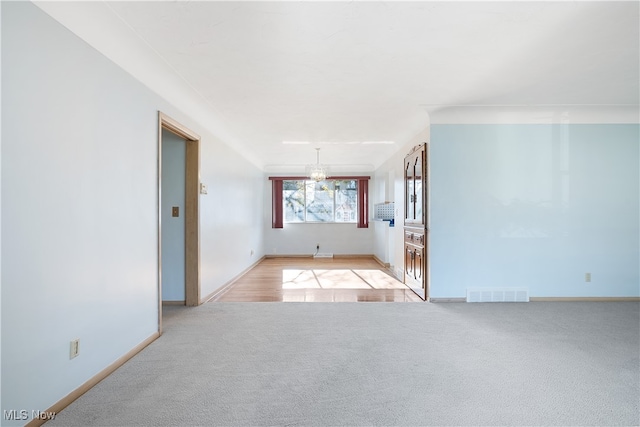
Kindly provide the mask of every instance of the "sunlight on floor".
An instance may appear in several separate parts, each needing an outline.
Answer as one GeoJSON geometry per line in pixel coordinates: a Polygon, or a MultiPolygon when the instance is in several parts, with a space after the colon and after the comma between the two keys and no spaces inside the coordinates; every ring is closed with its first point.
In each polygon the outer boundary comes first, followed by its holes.
{"type": "Polygon", "coordinates": [[[379,270],[353,270],[355,274],[359,276],[368,283],[372,285],[373,288],[378,289],[407,289],[407,286],[403,283],[379,270]]]}
{"type": "Polygon", "coordinates": [[[286,269],[282,271],[282,289],[319,289],[320,285],[317,280],[312,270],[286,269]]]}
{"type": "Polygon", "coordinates": [[[408,289],[404,284],[379,270],[362,270],[340,269],[323,270],[319,269],[309,270],[285,269],[282,273],[282,289],[408,289]]]}

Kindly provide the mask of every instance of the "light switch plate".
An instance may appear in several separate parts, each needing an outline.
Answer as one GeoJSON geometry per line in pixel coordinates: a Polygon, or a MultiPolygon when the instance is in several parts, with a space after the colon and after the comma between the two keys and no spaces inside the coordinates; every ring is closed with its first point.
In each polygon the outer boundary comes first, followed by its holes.
{"type": "Polygon", "coordinates": [[[70,359],[72,359],[78,356],[79,354],[79,339],[75,339],[70,342],[70,359]]]}
{"type": "Polygon", "coordinates": [[[203,194],[208,194],[208,192],[206,184],[202,183],[200,185],[200,193],[203,194]]]}
{"type": "Polygon", "coordinates": [[[178,206],[174,206],[173,208],[172,206],[172,217],[179,217],[179,208],[178,206]]]}

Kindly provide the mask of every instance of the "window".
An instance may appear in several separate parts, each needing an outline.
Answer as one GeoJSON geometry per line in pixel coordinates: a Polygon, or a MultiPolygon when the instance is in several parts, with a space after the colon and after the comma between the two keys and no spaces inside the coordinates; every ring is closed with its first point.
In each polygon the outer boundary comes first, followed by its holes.
{"type": "Polygon", "coordinates": [[[283,180],[283,210],[285,223],[302,222],[347,222],[356,223],[358,218],[357,213],[358,206],[357,201],[357,180],[326,180],[317,182],[312,180],[283,180]]]}
{"type": "Polygon", "coordinates": [[[284,223],[356,223],[358,228],[368,228],[368,183],[369,177],[352,176],[343,176],[317,182],[303,177],[269,177],[273,184],[272,203],[272,228],[283,228],[284,223]]]}

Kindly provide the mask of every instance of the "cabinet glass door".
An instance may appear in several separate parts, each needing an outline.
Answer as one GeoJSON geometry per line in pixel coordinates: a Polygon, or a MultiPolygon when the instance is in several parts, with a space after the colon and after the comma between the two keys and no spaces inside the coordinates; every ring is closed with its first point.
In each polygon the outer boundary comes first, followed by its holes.
{"type": "Polygon", "coordinates": [[[422,155],[423,151],[419,151],[416,155],[414,163],[414,193],[415,207],[414,220],[419,223],[423,223],[423,190],[422,186],[423,182],[422,170],[423,166],[422,159],[422,155]]]}
{"type": "Polygon", "coordinates": [[[411,159],[405,164],[405,220],[411,221],[415,216],[415,202],[414,179],[414,165],[411,159]]]}

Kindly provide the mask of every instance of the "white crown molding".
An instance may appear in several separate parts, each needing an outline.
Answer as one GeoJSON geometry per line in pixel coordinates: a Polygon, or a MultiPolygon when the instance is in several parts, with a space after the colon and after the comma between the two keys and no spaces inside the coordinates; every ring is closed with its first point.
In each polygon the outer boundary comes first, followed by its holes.
{"type": "Polygon", "coordinates": [[[471,105],[461,106],[424,106],[429,112],[430,121],[431,125],[444,124],[626,124],[630,123],[635,124],[640,123],[640,106],[636,105],[471,105]]]}

